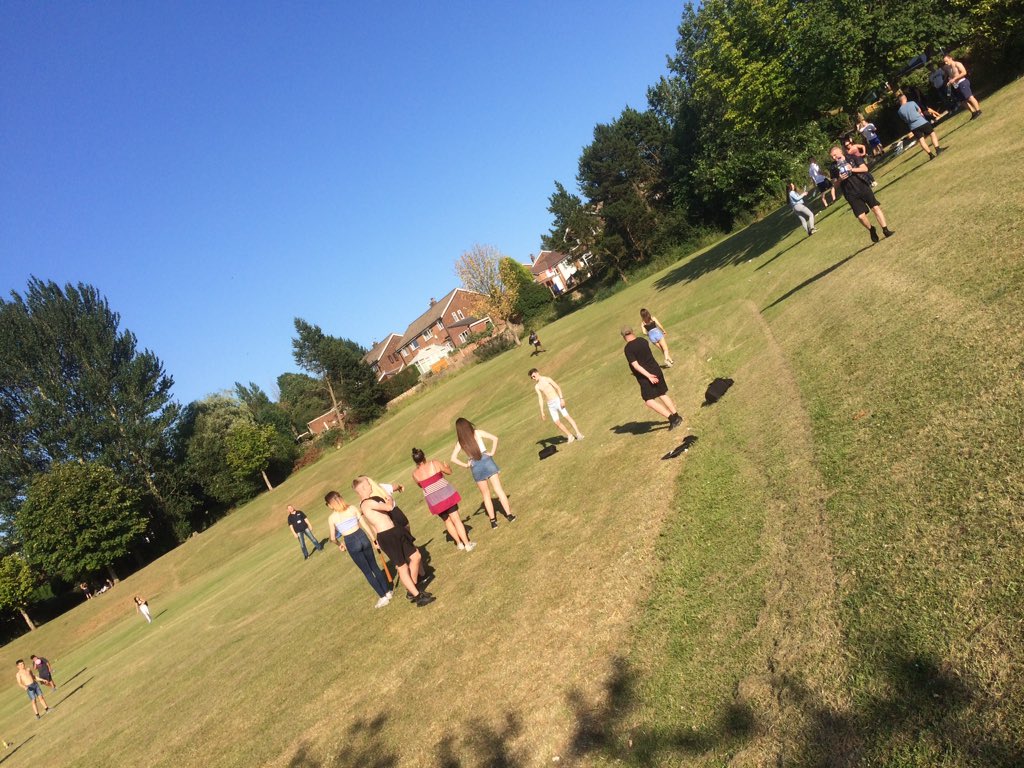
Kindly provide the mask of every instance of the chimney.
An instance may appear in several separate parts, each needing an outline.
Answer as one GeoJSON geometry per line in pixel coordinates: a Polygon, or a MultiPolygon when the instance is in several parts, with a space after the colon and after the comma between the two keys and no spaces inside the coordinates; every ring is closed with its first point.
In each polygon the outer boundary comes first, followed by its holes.
{"type": "Polygon", "coordinates": [[[435,298],[431,297],[430,300],[430,307],[433,307],[436,303],[436,302],[435,298]]]}
{"type": "Polygon", "coordinates": [[[534,264],[536,259],[536,257],[534,254],[530,254],[531,265],[532,264],[534,264]]]}

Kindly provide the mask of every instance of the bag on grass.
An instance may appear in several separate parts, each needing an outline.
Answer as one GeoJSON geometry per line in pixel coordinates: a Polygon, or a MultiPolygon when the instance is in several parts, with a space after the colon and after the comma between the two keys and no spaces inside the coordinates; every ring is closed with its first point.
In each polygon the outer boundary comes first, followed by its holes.
{"type": "Polygon", "coordinates": [[[547,445],[539,451],[538,455],[541,460],[545,459],[553,455],[557,452],[557,447],[554,445],[547,445]]]}
{"type": "Polygon", "coordinates": [[[715,378],[708,387],[705,394],[705,405],[709,405],[717,402],[728,390],[733,385],[734,380],[730,378],[715,378]]]}

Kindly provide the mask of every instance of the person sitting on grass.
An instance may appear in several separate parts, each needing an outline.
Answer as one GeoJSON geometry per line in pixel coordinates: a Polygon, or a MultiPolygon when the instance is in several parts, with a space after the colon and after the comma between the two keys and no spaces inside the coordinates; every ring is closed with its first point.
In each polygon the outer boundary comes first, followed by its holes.
{"type": "Polygon", "coordinates": [[[582,440],[583,436],[576,423],[570,415],[565,405],[565,400],[561,389],[557,383],[549,377],[541,375],[535,367],[528,374],[535,383],[535,392],[537,392],[542,422],[545,418],[545,405],[554,424],[568,439],[570,443],[578,439],[582,440]],[[575,437],[560,421],[561,416],[565,417],[575,432],[575,437]]]}
{"type": "Polygon", "coordinates": [[[829,152],[834,162],[831,171],[835,186],[840,187],[854,214],[862,225],[869,230],[871,241],[877,243],[880,239],[875,228],[870,222],[867,215],[869,211],[872,211],[886,238],[896,233],[888,229],[885,217],[879,202],[876,198],[866,177],[868,170],[866,165],[855,166],[845,157],[841,148],[835,145],[829,152]]]}
{"type": "Polygon", "coordinates": [[[325,496],[325,503],[332,511],[328,519],[330,540],[336,544],[341,552],[347,552],[378,596],[375,608],[382,608],[389,604],[393,594],[387,579],[378,564],[374,551],[373,533],[358,507],[350,505],[335,491],[330,491],[325,496]]]}
{"type": "Polygon", "coordinates": [[[403,514],[397,515],[393,497],[384,498],[378,495],[374,495],[370,480],[365,476],[359,476],[351,483],[360,499],[360,510],[373,530],[379,547],[392,562],[398,571],[399,579],[406,590],[410,600],[419,607],[427,606],[435,600],[431,594],[418,588],[412,575],[419,572],[422,557],[410,532],[399,520],[408,521],[403,514]]]}

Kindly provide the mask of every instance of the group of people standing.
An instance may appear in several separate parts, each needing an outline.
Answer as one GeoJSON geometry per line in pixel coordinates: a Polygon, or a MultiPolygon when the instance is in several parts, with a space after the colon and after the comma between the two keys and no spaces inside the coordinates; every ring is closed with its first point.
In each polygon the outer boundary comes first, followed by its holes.
{"type": "MultiPolygon", "coordinates": [[[[377,596],[376,608],[383,608],[393,600],[395,577],[402,584],[410,601],[421,608],[436,599],[425,587],[434,576],[425,566],[425,559],[416,542],[407,516],[395,502],[395,494],[405,491],[401,484],[379,483],[362,474],[351,483],[359,502],[350,505],[338,491],[330,490],[323,499],[331,512],[328,519],[329,539],[342,552],[347,552],[377,596]],[[389,561],[397,571],[394,579],[388,567],[389,561]]],[[[449,481],[453,465],[468,468],[482,498],[482,503],[491,529],[499,527],[495,496],[507,523],[517,520],[501,481],[500,470],[494,459],[500,438],[480,428],[462,416],[455,421],[456,440],[447,461],[428,457],[421,448],[412,447],[413,481],[421,488],[430,514],[441,519],[448,536],[459,551],[471,552],[476,548],[458,511],[462,497],[449,481]]],[[[664,375],[647,341],[634,335],[632,329],[624,328],[625,352],[631,372],[640,384],[642,398],[648,407],[668,419],[669,430],[677,428],[683,421],[669,395],[664,375]]],[[[543,421],[548,415],[570,444],[585,438],[569,411],[559,383],[534,368],[529,371],[543,421]]],[[[305,513],[288,504],[288,525],[293,536],[299,541],[304,560],[310,556],[307,539],[317,552],[323,548],[305,513]]],[[[666,368],[672,365],[666,331],[658,320],[645,308],[640,313],[645,334],[663,352],[666,368]]]]}
{"type": "MultiPolygon", "coordinates": [[[[888,228],[885,215],[872,190],[877,186],[868,167],[868,155],[875,157],[885,153],[875,125],[858,112],[856,129],[867,142],[867,146],[854,142],[852,138],[844,138],[842,147],[837,145],[830,149],[830,178],[826,177],[813,157],[809,158],[808,174],[819,193],[823,208],[829,207],[829,196],[834,203],[837,189],[841,191],[859,222],[868,230],[872,243],[880,240],[877,229],[869,222],[868,213],[872,213],[884,236],[889,237],[896,233],[888,228]]],[[[897,113],[930,161],[944,151],[931,119],[940,116],[905,93],[900,93],[897,113]]],[[[966,69],[962,63],[946,54],[943,69],[950,89],[971,113],[972,120],[981,116],[980,104],[973,94],[966,69]]],[[[788,202],[809,237],[816,232],[814,214],[805,201],[808,191],[806,187],[800,192],[792,181],[787,188],[788,202]]]]}

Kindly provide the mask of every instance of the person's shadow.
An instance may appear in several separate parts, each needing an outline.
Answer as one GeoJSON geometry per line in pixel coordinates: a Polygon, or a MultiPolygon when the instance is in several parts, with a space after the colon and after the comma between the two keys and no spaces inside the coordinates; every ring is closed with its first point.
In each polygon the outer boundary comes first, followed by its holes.
{"type": "Polygon", "coordinates": [[[663,422],[648,421],[644,422],[628,422],[624,424],[611,427],[609,430],[617,434],[623,434],[640,435],[649,433],[656,430],[664,429],[668,430],[668,422],[663,422]]]}

